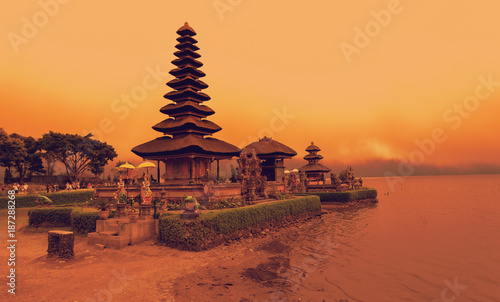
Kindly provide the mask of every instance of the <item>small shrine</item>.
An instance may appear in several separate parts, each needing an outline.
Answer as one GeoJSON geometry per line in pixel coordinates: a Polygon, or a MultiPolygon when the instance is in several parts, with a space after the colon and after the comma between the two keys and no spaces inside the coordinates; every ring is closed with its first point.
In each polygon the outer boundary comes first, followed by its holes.
{"type": "Polygon", "coordinates": [[[266,180],[279,183],[284,183],[284,169],[285,171],[284,159],[289,159],[296,155],[297,155],[296,151],[285,145],[271,138],[265,137],[256,142],[254,142],[243,148],[247,152],[247,156],[251,154],[253,149],[257,157],[261,160],[262,176],[266,177],[266,180]]]}
{"type": "Polygon", "coordinates": [[[237,160],[239,165],[238,169],[239,173],[237,178],[242,185],[242,196],[248,201],[252,201],[256,200],[258,196],[268,199],[267,184],[267,180],[262,174],[261,160],[257,156],[255,149],[250,149],[248,150],[244,148],[241,153],[239,159],[237,160]]]}
{"type": "Polygon", "coordinates": [[[179,50],[173,54],[178,58],[171,62],[178,67],[173,69],[169,73],[176,77],[166,84],[174,90],[163,96],[173,102],[162,107],[159,112],[171,116],[155,125],[152,128],[164,135],[133,148],[132,152],[144,159],[156,160],[164,163],[165,172],[161,174],[165,182],[172,184],[202,183],[210,177],[212,162],[217,161],[217,180],[219,176],[219,160],[228,159],[239,155],[240,149],[229,143],[210,137],[223,128],[206,118],[215,113],[212,109],[202,103],[210,100],[209,96],[201,91],[209,86],[198,78],[206,76],[199,68],[204,65],[196,59],[201,56],[196,52],[200,49],[195,45],[198,41],[193,38],[197,33],[186,23],[177,30],[178,43],[175,47],[179,50]]]}
{"type": "Polygon", "coordinates": [[[306,148],[306,152],[310,153],[303,158],[308,161],[308,164],[300,168],[299,171],[305,173],[307,178],[311,181],[325,181],[325,174],[332,170],[318,163],[324,157],[317,153],[322,150],[311,141],[311,145],[306,148]]]}

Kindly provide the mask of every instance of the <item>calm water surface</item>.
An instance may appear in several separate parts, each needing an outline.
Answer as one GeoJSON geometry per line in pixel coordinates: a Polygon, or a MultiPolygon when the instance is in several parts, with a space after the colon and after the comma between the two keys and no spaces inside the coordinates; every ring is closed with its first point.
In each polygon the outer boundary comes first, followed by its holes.
{"type": "MultiPolygon", "coordinates": [[[[364,183],[379,190],[379,205],[365,207],[349,208],[306,224],[298,231],[289,233],[283,240],[291,246],[290,259],[291,268],[284,275],[290,284],[291,293],[311,301],[440,301],[500,301],[500,175],[483,175],[479,176],[452,176],[408,177],[392,191],[384,178],[367,178],[364,183]]],[[[273,299],[278,300],[286,296],[276,293],[273,299]]]]}

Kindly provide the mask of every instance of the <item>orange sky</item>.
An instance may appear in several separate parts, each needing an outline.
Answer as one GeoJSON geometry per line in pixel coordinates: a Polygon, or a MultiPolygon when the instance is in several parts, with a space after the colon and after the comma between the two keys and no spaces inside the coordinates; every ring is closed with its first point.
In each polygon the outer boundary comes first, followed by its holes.
{"type": "Polygon", "coordinates": [[[2,119],[0,125],[7,131],[38,137],[50,130],[84,135],[91,131],[116,148],[119,158],[139,163],[140,159],[130,151],[132,147],[159,136],[151,127],[166,117],[157,110],[168,102],[161,97],[171,89],[163,84],[174,78],[166,73],[174,67],[170,62],[174,58],[176,31],[186,20],[197,31],[203,71],[208,75],[203,79],[210,87],[204,91],[213,98],[207,104],[217,113],[209,118],[224,129],[214,136],[240,146],[262,135],[269,135],[295,149],[299,156],[291,165],[296,168],[304,163],[305,148],[313,141],[322,148],[325,163],[354,163],[369,160],[412,160],[418,160],[416,141],[430,140],[436,127],[442,129],[441,140],[423,159],[423,165],[454,166],[478,164],[500,166],[500,122],[500,55],[500,2],[407,0],[338,2],[322,0],[313,2],[216,0],[204,1],[122,1],[118,4],[99,1],[66,1],[41,0],[3,3],[5,15],[0,20],[4,38],[0,42],[2,119]],[[136,93],[137,99],[125,104],[123,96],[136,93]],[[158,69],[157,78],[151,76],[158,69]],[[288,119],[280,119],[286,112],[288,119]]]}

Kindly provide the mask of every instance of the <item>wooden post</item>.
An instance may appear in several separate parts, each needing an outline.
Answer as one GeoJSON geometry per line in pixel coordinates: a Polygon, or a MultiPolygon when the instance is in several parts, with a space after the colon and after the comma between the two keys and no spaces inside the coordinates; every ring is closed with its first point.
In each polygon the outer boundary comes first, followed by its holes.
{"type": "Polygon", "coordinates": [[[189,163],[189,168],[190,180],[194,179],[193,178],[193,158],[190,158],[189,163]]]}
{"type": "Polygon", "coordinates": [[[216,160],[217,164],[217,183],[219,183],[219,174],[220,170],[219,165],[219,159],[216,160]]]}
{"type": "Polygon", "coordinates": [[[157,182],[160,183],[160,162],[161,161],[157,160],[157,182]]]}

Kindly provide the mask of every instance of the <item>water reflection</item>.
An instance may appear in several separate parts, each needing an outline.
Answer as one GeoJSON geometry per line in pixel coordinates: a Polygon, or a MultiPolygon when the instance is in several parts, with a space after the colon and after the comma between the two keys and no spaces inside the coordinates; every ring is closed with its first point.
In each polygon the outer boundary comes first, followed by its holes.
{"type": "Polygon", "coordinates": [[[340,286],[336,284],[335,279],[323,274],[330,266],[348,270],[351,259],[356,257],[359,251],[353,242],[362,240],[367,234],[366,230],[370,227],[377,208],[376,204],[358,206],[332,205],[324,206],[323,209],[332,213],[323,215],[321,219],[314,220],[296,227],[282,236],[281,241],[284,245],[291,247],[285,254],[289,259],[289,267],[279,277],[282,281],[282,286],[273,293],[272,300],[276,301],[286,297],[290,299],[290,295],[299,290],[308,292],[308,298],[312,297],[311,293],[316,293],[320,296],[328,291],[339,297],[343,296],[351,301],[359,301],[352,297],[340,286]]]}
{"type": "MultiPolygon", "coordinates": [[[[456,301],[496,301],[500,295],[499,281],[500,259],[497,254],[500,249],[500,207],[498,196],[499,175],[482,176],[459,176],[415,177],[407,178],[404,184],[389,194],[379,196],[380,203],[375,206],[337,208],[335,213],[324,215],[321,220],[312,221],[286,235],[283,241],[292,248],[288,254],[291,268],[285,272],[285,277],[291,281],[287,296],[285,290],[275,293],[273,298],[306,298],[310,301],[440,301],[442,295],[455,281],[468,287],[455,296],[456,301]]],[[[379,192],[389,191],[386,180],[382,178],[366,180],[368,185],[377,188],[379,192]]]]}

